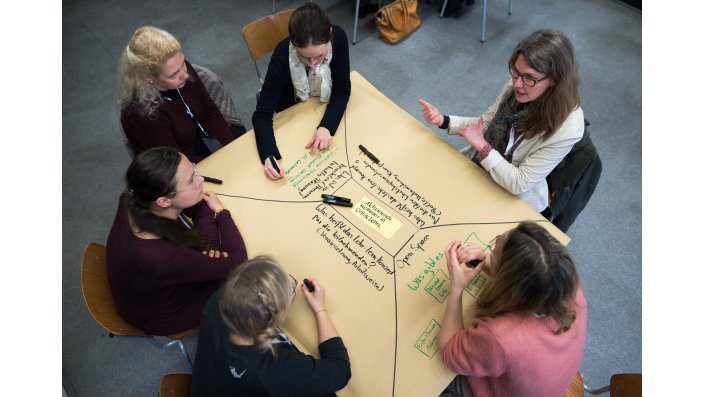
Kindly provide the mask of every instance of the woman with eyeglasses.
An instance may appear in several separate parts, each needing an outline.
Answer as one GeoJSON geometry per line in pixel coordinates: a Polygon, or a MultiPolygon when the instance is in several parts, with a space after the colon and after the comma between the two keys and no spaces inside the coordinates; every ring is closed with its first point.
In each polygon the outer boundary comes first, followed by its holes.
{"type": "Polygon", "coordinates": [[[511,193],[520,197],[532,206],[538,212],[545,210],[549,204],[547,176],[583,136],[584,122],[578,89],[580,81],[573,47],[568,38],[559,31],[544,29],[535,32],[518,43],[509,58],[508,67],[511,79],[504,87],[493,105],[480,117],[461,117],[444,115],[434,106],[422,99],[418,101],[423,107],[423,117],[429,123],[463,137],[471,145],[460,151],[488,171],[495,182],[511,193]]]}
{"type": "MultiPolygon", "coordinates": [[[[118,99],[121,125],[129,147],[134,155],[153,147],[168,146],[177,148],[193,162],[198,162],[246,132],[243,123],[236,119],[229,125],[192,64],[186,60],[179,41],[167,31],[151,26],[144,26],[135,31],[120,59],[118,99]]],[[[226,94],[217,81],[207,80],[215,95],[222,96],[226,94]]],[[[209,76],[213,73],[207,69],[201,71],[201,75],[209,76]]]]}
{"type": "Polygon", "coordinates": [[[135,157],[126,172],[126,188],[120,199],[116,215],[107,240],[107,270],[114,301],[119,314],[128,322],[148,333],[156,335],[167,335],[183,331],[199,324],[201,312],[206,302],[229,272],[248,259],[243,239],[228,210],[224,208],[215,193],[203,190],[203,177],[198,175],[194,164],[175,148],[159,147],[144,151],[135,157]]]}
{"type": "Polygon", "coordinates": [[[311,278],[312,292],[301,284],[301,290],[317,322],[319,359],[300,352],[279,328],[284,322],[299,285],[276,261],[266,256],[258,256],[237,268],[230,274],[219,291],[209,300],[203,312],[191,385],[191,396],[318,396],[331,395],[345,386],[351,376],[350,363],[346,347],[338,334],[326,309],[324,287],[311,278]]]}
{"type": "Polygon", "coordinates": [[[580,367],[586,339],[587,306],[575,263],[566,248],[537,223],[527,220],[498,237],[491,252],[485,255],[483,247],[474,244],[464,245],[457,241],[451,241],[445,253],[451,283],[439,339],[443,362],[453,372],[459,375],[445,391],[455,397],[484,396],[562,397],[580,367]],[[463,320],[462,303],[465,289],[483,270],[490,278],[482,288],[472,310],[474,321],[466,328],[463,320]],[[474,268],[466,264],[474,260],[482,261],[474,268]]]}
{"type": "Polygon", "coordinates": [[[314,154],[329,147],[347,106],[351,90],[348,42],[344,30],[336,25],[332,25],[325,11],[316,3],[308,2],[295,10],[290,17],[288,28],[290,37],[280,42],[273,52],[252,120],[258,152],[264,167],[264,174],[272,180],[281,179],[285,174],[281,154],[277,148],[273,127],[273,114],[284,110],[297,103],[305,101],[312,97],[319,97],[321,102],[328,104],[321,120],[304,147],[314,154]],[[274,156],[278,172],[272,164],[270,156],[274,156]]]}

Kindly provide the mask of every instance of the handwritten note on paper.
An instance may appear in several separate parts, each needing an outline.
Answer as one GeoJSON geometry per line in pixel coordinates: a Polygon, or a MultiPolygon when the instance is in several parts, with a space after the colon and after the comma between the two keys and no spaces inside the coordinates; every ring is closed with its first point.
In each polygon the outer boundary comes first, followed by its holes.
{"type": "Polygon", "coordinates": [[[331,158],[339,149],[335,147],[327,150],[319,151],[314,157],[307,151],[302,154],[286,171],[288,181],[297,191],[302,198],[307,198],[312,194],[316,192],[322,193],[327,191],[331,191],[343,184],[346,180],[350,178],[350,173],[347,166],[331,158]]]}
{"type": "Polygon", "coordinates": [[[487,283],[487,279],[482,273],[476,277],[471,284],[466,287],[465,290],[467,292],[472,296],[477,299],[482,288],[487,283]]]}
{"type": "Polygon", "coordinates": [[[400,221],[396,219],[386,210],[379,204],[374,202],[367,197],[363,197],[355,206],[353,209],[353,213],[368,225],[387,239],[389,239],[399,230],[402,225],[400,221]]]}
{"type": "Polygon", "coordinates": [[[439,350],[438,343],[438,334],[440,330],[441,326],[435,319],[432,319],[421,335],[415,343],[415,347],[428,358],[432,359],[439,350]]]}
{"type": "Polygon", "coordinates": [[[450,291],[450,278],[442,271],[438,271],[431,279],[428,283],[423,289],[436,299],[439,303],[443,303],[447,297],[450,291]]]}
{"type": "Polygon", "coordinates": [[[353,267],[360,276],[364,278],[369,285],[381,292],[384,288],[387,282],[394,282],[391,276],[394,272],[391,257],[386,255],[380,247],[370,239],[365,237],[354,225],[350,224],[336,212],[330,209],[328,205],[321,203],[315,207],[315,213],[311,219],[314,223],[317,235],[323,239],[325,244],[339,254],[344,265],[353,267]]]}
{"type": "Polygon", "coordinates": [[[382,164],[375,164],[363,158],[355,160],[350,166],[351,176],[366,190],[376,195],[378,199],[382,200],[390,207],[403,216],[407,218],[415,225],[420,228],[429,225],[435,225],[440,221],[442,213],[437,207],[413,188],[398,175],[382,164]]]}

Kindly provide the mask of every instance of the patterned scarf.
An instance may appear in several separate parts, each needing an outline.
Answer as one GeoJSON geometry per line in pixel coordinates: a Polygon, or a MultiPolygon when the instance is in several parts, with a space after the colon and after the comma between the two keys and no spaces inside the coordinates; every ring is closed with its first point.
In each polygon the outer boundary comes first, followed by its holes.
{"type": "MultiPolygon", "coordinates": [[[[521,120],[528,112],[525,105],[517,101],[513,88],[505,96],[499,105],[494,117],[484,133],[485,140],[491,145],[493,149],[497,150],[504,156],[509,135],[508,133],[511,128],[515,128],[515,133],[522,133],[517,128],[521,120]]],[[[505,157],[510,161],[513,150],[519,143],[522,138],[517,138],[510,153],[505,157]]],[[[477,153],[473,157],[473,161],[479,165],[481,163],[476,159],[477,153]]]]}
{"type": "Polygon", "coordinates": [[[332,84],[332,77],[329,64],[332,60],[332,44],[329,40],[327,55],[318,67],[309,67],[307,72],[306,68],[307,66],[299,57],[294,46],[289,42],[289,60],[290,72],[295,93],[298,102],[302,102],[308,100],[310,96],[320,96],[321,102],[327,103],[330,99],[332,84]]]}

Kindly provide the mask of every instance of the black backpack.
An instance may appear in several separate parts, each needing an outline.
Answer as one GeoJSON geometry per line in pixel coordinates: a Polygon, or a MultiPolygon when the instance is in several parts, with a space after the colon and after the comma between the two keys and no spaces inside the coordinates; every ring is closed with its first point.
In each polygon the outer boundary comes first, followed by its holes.
{"type": "Polygon", "coordinates": [[[591,124],[585,119],[585,129],[582,139],[575,144],[571,150],[546,178],[549,189],[550,204],[542,213],[547,219],[564,232],[566,232],[589,201],[600,179],[602,168],[602,163],[586,127],[591,124]]]}

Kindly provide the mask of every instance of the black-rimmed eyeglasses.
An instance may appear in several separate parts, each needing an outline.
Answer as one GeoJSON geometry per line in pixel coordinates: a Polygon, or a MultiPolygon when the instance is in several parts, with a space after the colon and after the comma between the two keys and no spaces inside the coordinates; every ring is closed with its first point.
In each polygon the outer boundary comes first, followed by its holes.
{"type": "Polygon", "coordinates": [[[509,71],[511,76],[514,80],[521,78],[524,85],[529,87],[533,87],[539,82],[544,80],[548,78],[548,76],[539,79],[523,74],[519,73],[514,67],[508,66],[509,71]]]}

